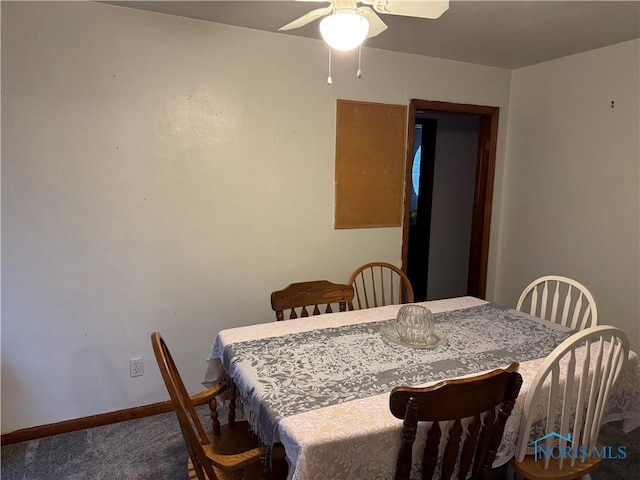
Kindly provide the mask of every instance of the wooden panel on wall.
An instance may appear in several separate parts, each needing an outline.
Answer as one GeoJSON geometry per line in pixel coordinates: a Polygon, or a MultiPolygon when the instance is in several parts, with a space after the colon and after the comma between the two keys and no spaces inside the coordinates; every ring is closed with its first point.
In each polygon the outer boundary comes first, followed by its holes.
{"type": "Polygon", "coordinates": [[[337,108],[335,179],[335,228],[355,228],[400,226],[402,222],[403,194],[406,145],[405,138],[406,134],[407,106],[338,100],[337,108]]]}

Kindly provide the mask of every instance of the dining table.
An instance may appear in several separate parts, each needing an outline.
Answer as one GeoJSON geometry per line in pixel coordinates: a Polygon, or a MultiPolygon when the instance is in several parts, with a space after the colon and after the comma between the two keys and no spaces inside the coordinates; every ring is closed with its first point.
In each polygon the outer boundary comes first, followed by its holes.
{"type": "MultiPolygon", "coordinates": [[[[290,464],[289,478],[296,480],[356,479],[385,480],[393,478],[400,444],[402,421],[394,417],[389,410],[389,394],[394,386],[427,386],[446,379],[468,377],[518,362],[523,384],[493,463],[494,468],[506,464],[514,455],[525,398],[530,384],[543,361],[559,344],[574,332],[567,328],[513,309],[477,298],[467,296],[417,303],[430,309],[433,314],[435,330],[442,340],[422,349],[405,345],[392,335],[394,322],[401,304],[226,329],[217,333],[208,357],[204,385],[226,380],[254,430],[267,449],[280,442],[290,464]]],[[[626,432],[640,426],[640,367],[636,353],[631,351],[611,394],[602,422],[621,421],[621,429],[626,432]]]]}

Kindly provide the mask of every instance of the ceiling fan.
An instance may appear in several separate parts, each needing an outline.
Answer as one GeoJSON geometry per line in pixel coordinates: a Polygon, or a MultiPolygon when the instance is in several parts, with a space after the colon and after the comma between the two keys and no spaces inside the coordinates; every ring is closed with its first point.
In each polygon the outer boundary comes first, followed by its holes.
{"type": "Polygon", "coordinates": [[[313,10],[299,18],[279,28],[279,30],[283,31],[299,28],[315,20],[324,17],[319,25],[322,37],[333,49],[346,51],[357,47],[367,38],[376,36],[388,28],[376,13],[433,19],[440,17],[449,7],[449,0],[302,0],[295,0],[299,1],[331,3],[329,6],[313,10]],[[361,3],[365,6],[357,6],[361,3]]]}

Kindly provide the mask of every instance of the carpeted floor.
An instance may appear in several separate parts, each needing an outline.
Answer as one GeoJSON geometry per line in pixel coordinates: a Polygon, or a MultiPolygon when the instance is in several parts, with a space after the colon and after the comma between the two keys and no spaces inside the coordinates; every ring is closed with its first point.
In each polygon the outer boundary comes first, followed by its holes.
{"type": "MultiPolygon", "coordinates": [[[[146,418],[5,446],[1,450],[1,476],[2,480],[162,480],[186,480],[186,452],[175,414],[169,413],[146,418]]],[[[621,460],[606,460],[592,475],[592,480],[629,480],[640,479],[640,428],[626,435],[622,433],[618,423],[603,425],[600,440],[605,445],[627,445],[628,458],[621,460]]],[[[506,478],[506,468],[495,470],[493,479],[506,478]]],[[[208,411],[206,407],[199,412],[206,425],[208,411]]],[[[367,480],[363,479],[343,479],[348,480],[367,480]]]]}
{"type": "Polygon", "coordinates": [[[186,448],[174,412],[50,437],[1,447],[1,476],[3,480],[79,480],[90,479],[101,480],[114,479],[131,480],[186,479],[186,448]]]}
{"type": "Polygon", "coordinates": [[[625,434],[621,431],[620,422],[602,425],[599,440],[604,445],[609,445],[614,447],[621,446],[626,446],[627,458],[620,460],[605,460],[601,464],[592,474],[592,480],[636,480],[640,479],[640,428],[637,428],[631,432],[625,434]]]}

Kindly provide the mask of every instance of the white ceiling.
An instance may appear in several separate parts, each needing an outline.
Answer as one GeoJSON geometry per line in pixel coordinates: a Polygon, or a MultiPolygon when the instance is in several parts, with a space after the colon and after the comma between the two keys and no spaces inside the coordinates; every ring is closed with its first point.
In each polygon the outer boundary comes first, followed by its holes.
{"type": "MultiPolygon", "coordinates": [[[[388,15],[380,15],[389,28],[378,36],[367,40],[365,46],[395,51],[513,69],[633,39],[640,38],[640,1],[633,0],[621,1],[489,1],[451,0],[449,10],[438,19],[421,19],[388,15]]],[[[314,9],[327,4],[287,1],[119,1],[106,3],[261,30],[276,32],[279,27],[314,9]]],[[[319,38],[318,20],[304,27],[280,34],[319,38]]]]}

